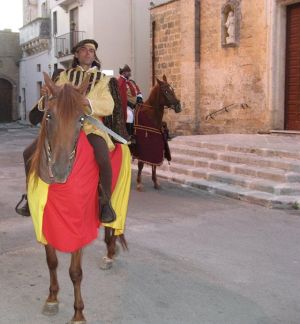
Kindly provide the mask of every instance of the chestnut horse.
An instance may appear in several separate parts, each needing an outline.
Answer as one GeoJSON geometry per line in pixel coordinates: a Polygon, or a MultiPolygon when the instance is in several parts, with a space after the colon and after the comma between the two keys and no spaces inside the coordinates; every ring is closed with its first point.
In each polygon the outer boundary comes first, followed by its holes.
{"type": "Polygon", "coordinates": [[[45,111],[38,140],[37,148],[31,160],[31,168],[28,183],[28,200],[37,238],[37,240],[45,245],[46,257],[50,275],[50,281],[49,294],[44,305],[43,314],[48,315],[55,315],[58,311],[58,301],[57,297],[59,289],[57,274],[58,259],[55,251],[71,252],[71,261],[69,272],[74,289],[74,315],[69,324],[81,324],[86,323],[83,313],[84,305],[81,294],[82,269],[81,265],[82,259],[82,248],[97,237],[99,224],[98,183],[99,171],[94,156],[93,150],[82,130],[85,116],[83,109],[83,102],[89,82],[89,76],[83,81],[80,87],[76,88],[69,84],[58,87],[51,80],[48,75],[44,73],[45,82],[52,95],[45,102],[45,111]],[[46,197],[44,201],[42,197],[44,192],[46,197]],[[42,208],[42,216],[38,215],[42,208]]]}
{"type": "Polygon", "coordinates": [[[135,112],[134,132],[135,136],[136,144],[132,151],[133,158],[138,159],[137,191],[142,191],[142,185],[141,176],[144,165],[144,163],[152,165],[152,179],[154,183],[154,188],[159,189],[160,187],[157,179],[156,170],[157,166],[162,164],[164,157],[164,142],[162,130],[162,123],[165,107],[173,109],[177,113],[181,112],[181,105],[175,94],[174,90],[168,82],[166,76],[163,74],[163,80],[157,79],[157,83],[152,89],[148,99],[142,104],[137,106],[135,112]]]}

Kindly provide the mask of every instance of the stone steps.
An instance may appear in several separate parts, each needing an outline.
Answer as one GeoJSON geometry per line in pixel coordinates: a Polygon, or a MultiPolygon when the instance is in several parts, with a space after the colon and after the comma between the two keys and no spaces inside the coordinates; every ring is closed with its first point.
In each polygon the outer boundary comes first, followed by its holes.
{"type": "MultiPolygon", "coordinates": [[[[184,185],[193,187],[229,197],[262,205],[267,207],[276,208],[300,208],[300,154],[296,151],[282,149],[259,146],[234,145],[228,144],[209,142],[202,142],[198,137],[197,141],[193,141],[191,136],[187,139],[180,137],[170,142],[170,146],[172,154],[172,160],[170,166],[165,162],[162,166],[157,169],[158,176],[184,185]]],[[[144,171],[151,174],[151,168],[145,166],[144,171]]],[[[132,168],[137,169],[136,164],[132,168]]]]}

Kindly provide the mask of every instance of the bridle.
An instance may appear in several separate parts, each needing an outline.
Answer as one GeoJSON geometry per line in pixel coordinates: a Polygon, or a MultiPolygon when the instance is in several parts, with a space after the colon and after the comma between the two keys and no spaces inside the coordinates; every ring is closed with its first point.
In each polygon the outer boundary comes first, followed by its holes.
{"type": "MultiPolygon", "coordinates": [[[[51,146],[49,142],[49,137],[47,124],[48,124],[52,117],[49,111],[49,104],[48,106],[49,101],[57,99],[57,97],[55,96],[44,96],[44,102],[45,104],[43,108],[39,108],[40,111],[44,112],[45,124],[45,143],[44,147],[47,160],[47,164],[50,178],[54,178],[54,176],[52,170],[52,166],[54,165],[51,146]]],[[[77,136],[73,149],[70,154],[69,153],[68,160],[69,162],[73,160],[76,154],[76,152],[78,141],[79,136],[77,136]]],[[[80,130],[82,129],[85,119],[86,116],[89,116],[86,114],[80,116],[79,120],[80,124],[80,130]]]]}
{"type": "Polygon", "coordinates": [[[165,84],[163,84],[159,85],[160,89],[160,91],[164,96],[170,106],[168,106],[168,108],[172,108],[173,107],[180,102],[179,101],[176,97],[175,98],[174,92],[170,85],[167,83],[165,84]]]}

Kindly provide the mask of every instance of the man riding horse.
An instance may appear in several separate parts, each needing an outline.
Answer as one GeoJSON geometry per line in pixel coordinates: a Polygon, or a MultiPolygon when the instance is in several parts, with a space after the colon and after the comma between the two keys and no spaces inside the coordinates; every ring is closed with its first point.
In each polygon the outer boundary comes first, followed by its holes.
{"type": "Polygon", "coordinates": [[[119,69],[119,75],[118,82],[119,86],[122,105],[123,115],[126,122],[126,128],[129,135],[131,136],[133,135],[134,115],[134,111],[136,104],[139,104],[143,102],[143,97],[141,91],[135,81],[131,79],[131,70],[129,66],[125,63],[124,67],[119,69]]]}
{"type": "MultiPolygon", "coordinates": [[[[60,73],[56,81],[56,85],[62,85],[66,83],[71,83],[75,86],[79,86],[88,74],[89,78],[89,85],[86,92],[85,105],[85,110],[93,117],[101,119],[112,114],[114,107],[114,102],[109,89],[109,78],[100,72],[100,62],[96,54],[98,46],[97,42],[92,39],[85,39],[77,44],[72,50],[74,56],[71,68],[60,73]]],[[[101,173],[99,188],[101,195],[101,211],[102,219],[108,219],[115,218],[115,214],[110,203],[111,193],[112,173],[109,152],[114,149],[114,145],[108,134],[86,120],[83,128],[87,136],[89,142],[92,146],[94,150],[94,154],[101,173]]],[[[30,167],[30,160],[32,155],[36,148],[37,141],[35,140],[30,146],[26,148],[24,152],[25,172],[27,177],[30,167]]],[[[31,216],[27,201],[25,206],[15,209],[18,213],[24,216],[31,216]]],[[[38,108],[42,111],[46,95],[49,93],[47,87],[43,87],[42,92],[43,95],[39,101],[38,108]]]]}

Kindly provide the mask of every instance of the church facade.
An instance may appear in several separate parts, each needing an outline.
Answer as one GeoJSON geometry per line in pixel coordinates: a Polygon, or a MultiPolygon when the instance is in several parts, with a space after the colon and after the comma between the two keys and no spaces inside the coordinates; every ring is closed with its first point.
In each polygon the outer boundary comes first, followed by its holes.
{"type": "Polygon", "coordinates": [[[151,24],[152,82],[163,74],[167,75],[183,105],[183,113],[176,115],[168,111],[166,118],[171,129],[178,134],[247,133],[267,132],[271,130],[300,131],[300,0],[217,0],[213,1],[207,0],[173,0],[151,7],[151,24]]]}

